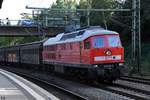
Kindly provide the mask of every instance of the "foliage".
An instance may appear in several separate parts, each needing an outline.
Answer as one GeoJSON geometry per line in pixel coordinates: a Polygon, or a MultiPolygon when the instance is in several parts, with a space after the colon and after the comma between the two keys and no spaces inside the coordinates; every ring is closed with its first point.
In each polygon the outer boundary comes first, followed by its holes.
{"type": "MultiPolygon", "coordinates": [[[[142,48],[141,46],[142,51],[141,64],[141,69],[143,73],[148,75],[149,74],[150,76],[150,59],[149,61],[150,55],[150,40],[149,42],[150,33],[149,35],[150,30],[149,26],[150,22],[150,0],[142,0],[141,3],[141,30],[142,44],[142,48]]],[[[111,28],[114,30],[120,31],[118,32],[121,33],[121,39],[123,39],[125,46],[124,44],[125,48],[125,54],[126,62],[130,65],[132,64],[131,59],[131,36],[132,38],[131,33],[132,35],[131,28],[132,23],[131,21],[131,17],[132,13],[126,12],[127,13],[124,12],[120,13],[116,13],[112,16],[114,17],[120,22],[125,24],[125,26],[123,26],[115,24],[110,23],[110,26],[114,26],[111,28]]],[[[127,0],[122,5],[121,4],[122,8],[132,8],[132,0],[127,0]]]]}
{"type": "Polygon", "coordinates": [[[32,42],[42,40],[42,37],[0,37],[0,46],[10,46],[20,44],[32,42]]]}
{"type": "MultiPolygon", "coordinates": [[[[80,1],[79,5],[81,9],[89,9],[87,8],[91,9],[89,8],[94,9],[114,9],[119,7],[119,2],[116,0],[80,0],[80,1]]],[[[110,18],[111,18],[113,13],[111,12],[93,12],[95,11],[89,13],[91,14],[89,15],[90,19],[90,25],[99,25],[104,27],[108,25],[105,24],[107,24],[110,22],[110,18]]],[[[82,22],[86,22],[87,18],[88,17],[87,12],[81,12],[81,16],[81,21],[85,19],[86,19],[86,20],[82,22]],[[82,18],[84,15],[85,17],[86,18],[82,18]]]]}
{"type": "MultiPolygon", "coordinates": [[[[120,13],[116,13],[113,15],[113,19],[114,18],[118,21],[126,25],[114,24],[113,25],[111,21],[110,23],[110,26],[112,26],[111,28],[118,31],[123,34],[124,34],[123,37],[125,37],[126,40],[127,38],[131,37],[131,32],[132,20],[131,22],[132,15],[131,17],[132,13],[130,12],[118,12],[120,13]]],[[[142,0],[141,3],[141,33],[142,41],[145,42],[149,42],[149,38],[147,37],[150,37],[150,33],[149,35],[150,30],[149,26],[150,22],[150,0],[142,0]]],[[[123,2],[121,5],[122,8],[132,8],[132,0],[126,0],[124,4],[123,2]]],[[[132,39],[127,39],[130,40],[132,39]]]]}
{"type": "MultiPolygon", "coordinates": [[[[101,8],[105,9],[110,8],[108,9],[113,8],[117,8],[118,6],[118,2],[115,0],[79,0],[79,4],[78,5],[77,0],[56,0],[56,3],[53,4],[49,9],[50,10],[45,10],[43,11],[44,15],[47,14],[48,14],[49,19],[50,18],[66,18],[63,20],[71,20],[78,17],[79,15],[80,17],[81,24],[87,25],[87,18],[88,16],[86,11],[84,11],[76,12],[77,7],[79,9],[86,9],[90,8],[97,9],[101,8]],[[70,11],[61,11],[51,10],[56,8],[57,9],[70,9],[74,10],[74,12],[70,11]]],[[[104,21],[106,25],[106,23],[112,15],[112,13],[110,12],[90,12],[90,16],[89,16],[91,20],[90,21],[91,25],[99,25],[104,26],[104,21]]]]}
{"type": "MultiPolygon", "coordinates": [[[[149,75],[150,77],[150,43],[142,43],[142,48],[141,63],[141,68],[140,66],[142,74],[147,75],[149,75]]],[[[127,67],[128,65],[128,69],[132,69],[133,67],[134,66],[135,66],[132,61],[131,56],[131,45],[127,46],[125,46],[125,63],[127,67]]]]}
{"type": "Polygon", "coordinates": [[[54,8],[59,9],[76,9],[77,4],[76,0],[57,0],[55,4],[54,4],[49,8],[48,13],[50,16],[48,17],[56,17],[57,18],[62,16],[62,17],[69,13],[70,14],[72,14],[68,11],[63,11],[65,12],[59,11],[54,11],[50,9],[56,9],[54,8]]]}
{"type": "Polygon", "coordinates": [[[50,8],[59,8],[62,9],[60,8],[67,9],[75,9],[77,4],[76,0],[56,0],[56,3],[51,6],[50,8]]]}
{"type": "MultiPolygon", "coordinates": [[[[112,12],[92,12],[90,18],[91,16],[92,21],[91,19],[91,24],[94,25],[99,25],[104,26],[104,24],[107,24],[107,23],[111,17],[112,16],[112,12]],[[106,23],[105,22],[106,20],[106,23]]],[[[92,4],[92,8],[95,9],[112,9],[117,8],[118,5],[116,1],[114,0],[93,0],[91,6],[92,4]]]]}
{"type": "Polygon", "coordinates": [[[0,0],[0,9],[2,6],[3,0],[0,0]]]}

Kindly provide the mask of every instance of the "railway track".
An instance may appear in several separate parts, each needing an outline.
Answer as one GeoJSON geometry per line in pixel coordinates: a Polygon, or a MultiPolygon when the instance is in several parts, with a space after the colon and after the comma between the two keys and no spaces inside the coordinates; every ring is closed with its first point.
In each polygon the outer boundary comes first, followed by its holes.
{"type": "Polygon", "coordinates": [[[150,79],[141,78],[137,77],[133,77],[126,76],[122,77],[118,80],[120,81],[115,82],[112,84],[107,84],[109,85],[103,84],[99,84],[98,86],[103,89],[114,93],[129,97],[130,98],[132,98],[138,100],[150,100],[150,79]],[[125,81],[127,82],[124,82],[125,81]]]}
{"type": "MultiPolygon", "coordinates": [[[[103,86],[99,88],[106,90],[106,91],[110,91],[110,92],[125,96],[131,98],[132,98],[136,100],[150,100],[150,91],[143,90],[139,89],[124,85],[116,84],[114,83],[113,85],[109,85],[105,86],[105,89],[103,86]]],[[[40,79],[26,75],[27,74],[17,73],[15,71],[15,73],[20,75],[24,77],[30,78],[38,81],[49,85],[57,88],[62,91],[65,91],[67,94],[72,95],[73,95],[74,98],[78,98],[75,100],[88,100],[88,98],[81,96],[80,95],[65,89],[54,84],[52,84],[46,81],[43,81],[40,79]]]]}
{"type": "MultiPolygon", "coordinates": [[[[46,81],[36,77],[33,77],[33,76],[18,72],[10,71],[12,72],[27,79],[35,83],[39,82],[38,83],[38,84],[41,83],[43,84],[41,85],[45,84],[43,85],[47,85],[53,88],[55,88],[55,90],[57,90],[61,93],[63,94],[61,95],[65,95],[70,96],[68,97],[72,99],[71,100],[90,100],[86,97],[82,96],[81,95],[66,89],[57,85],[46,81]]],[[[62,97],[63,98],[59,98],[62,100],[66,100],[66,98],[62,97]]],[[[67,99],[69,100],[71,99],[67,99]]]]}
{"type": "MultiPolygon", "coordinates": [[[[129,99],[133,100],[135,99],[136,100],[150,100],[150,91],[148,91],[145,89],[141,89],[130,86],[129,86],[128,82],[127,84],[125,83],[126,84],[121,84],[121,81],[117,82],[119,83],[109,84],[99,84],[87,86],[87,89],[90,88],[89,92],[90,91],[98,91],[95,93],[97,93],[101,94],[106,95],[106,93],[109,98],[108,94],[111,95],[109,94],[113,93],[118,95],[116,96],[117,98],[119,94],[120,96],[120,98],[124,97],[126,97],[120,100],[127,100],[129,99]],[[101,93],[102,91],[100,92],[99,90],[107,91],[109,92],[105,92],[101,93]],[[127,99],[126,98],[129,98],[127,99]]],[[[86,93],[84,95],[85,97],[79,95],[81,94],[77,94],[75,91],[75,93],[70,91],[68,90],[66,90],[66,88],[60,87],[54,84],[53,83],[54,87],[55,87],[55,86],[61,89],[59,90],[63,92],[65,90],[65,91],[69,91],[69,93],[67,92],[65,92],[66,94],[71,95],[72,95],[72,92],[73,94],[73,96],[72,97],[77,99],[74,100],[91,100],[91,98],[89,99],[89,95],[90,96],[92,95],[87,93],[87,95],[85,96],[86,93]],[[88,98],[86,98],[87,96],[88,98]],[[74,95],[75,94],[75,97],[74,95]],[[71,92],[71,94],[70,93],[71,92]]],[[[25,77],[32,80],[35,80],[35,83],[43,81],[41,82],[43,83],[44,81],[44,84],[48,84],[48,85],[50,84],[51,86],[51,83],[47,81],[45,81],[37,77],[37,78],[33,76],[33,77],[26,74],[27,73],[22,73],[18,71],[14,71],[14,72],[11,70],[12,72],[17,74],[21,76],[25,77]]],[[[119,100],[121,99],[112,99],[113,100],[119,100]]],[[[96,100],[98,99],[94,99],[92,100],[96,100]]],[[[83,88],[85,87],[80,87],[83,88]]],[[[86,89],[84,90],[86,91],[86,89]]]]}
{"type": "Polygon", "coordinates": [[[137,77],[133,77],[125,76],[123,77],[122,77],[117,81],[115,82],[111,85],[106,86],[106,90],[107,89],[110,91],[117,93],[121,95],[123,95],[133,98],[137,100],[150,100],[150,79],[141,78],[137,77]]]}
{"type": "MultiPolygon", "coordinates": [[[[116,94],[122,95],[127,97],[132,98],[136,100],[150,100],[150,91],[146,91],[146,90],[139,89],[132,87],[131,87],[127,85],[123,85],[115,83],[111,85],[106,85],[103,87],[104,86],[100,87],[102,86],[98,87],[101,89],[105,89],[103,90],[109,91],[116,94]]],[[[70,96],[71,94],[73,98],[77,98],[74,100],[88,100],[88,98],[81,96],[81,95],[74,92],[68,90],[64,88],[60,87],[56,85],[40,79],[38,78],[27,75],[26,74],[18,73],[15,72],[15,73],[27,78],[31,78],[29,79],[35,80],[39,82],[41,82],[48,85],[52,86],[62,91],[64,91],[67,93],[64,93],[70,96]]]]}
{"type": "Polygon", "coordinates": [[[124,80],[134,82],[145,84],[150,85],[150,79],[143,78],[137,77],[124,76],[119,79],[124,80]]]}
{"type": "MultiPolygon", "coordinates": [[[[88,98],[84,98],[83,96],[83,99],[81,100],[109,100],[107,99],[111,100],[109,99],[114,100],[130,100],[129,96],[130,97],[132,96],[124,95],[120,95],[120,93],[118,92],[114,92],[112,89],[112,91],[109,89],[101,87],[96,86],[87,84],[85,86],[85,83],[81,82],[82,83],[78,82],[77,85],[75,81],[75,83],[71,81],[69,83],[73,84],[72,85],[71,87],[69,86],[67,86],[67,90],[68,89],[75,92],[76,93],[78,93],[86,97],[88,98]]],[[[25,71],[17,70],[17,69],[4,66],[3,68],[8,71],[10,71],[24,77],[26,77],[27,74],[27,79],[29,74],[30,75],[31,75],[31,74],[25,71]]],[[[62,85],[58,82],[54,83],[54,85],[57,84],[62,86],[66,88],[65,84],[66,84],[70,85],[67,83],[69,82],[63,81],[66,83],[63,83],[65,85],[62,85]]],[[[48,79],[53,81],[52,82],[59,81],[62,83],[60,80],[57,80],[57,78],[54,78],[54,80],[51,79],[53,78],[48,79]]],[[[38,75],[38,80],[40,81],[42,80],[41,78],[43,77],[39,76],[38,75]]],[[[46,78],[46,81],[43,82],[45,82],[49,84],[50,84],[46,78]]],[[[36,74],[33,74],[33,78],[34,76],[36,74]]],[[[106,87],[106,86],[107,85],[103,86],[106,87]]],[[[69,100],[71,99],[66,99],[69,100]]],[[[81,99],[76,99],[79,100],[81,99]]],[[[29,76],[30,78],[31,76],[29,76]]],[[[37,77],[36,75],[35,77],[37,77]]],[[[50,76],[52,77],[54,76],[50,76]]],[[[29,80],[31,78],[28,79],[29,80]]]]}
{"type": "Polygon", "coordinates": [[[138,88],[133,88],[128,86],[117,84],[113,83],[115,84],[110,85],[100,84],[95,87],[97,87],[107,91],[111,91],[110,92],[118,94],[124,96],[128,97],[134,100],[134,99],[137,100],[150,100],[150,95],[149,94],[150,92],[144,90],[136,89],[138,88]]]}

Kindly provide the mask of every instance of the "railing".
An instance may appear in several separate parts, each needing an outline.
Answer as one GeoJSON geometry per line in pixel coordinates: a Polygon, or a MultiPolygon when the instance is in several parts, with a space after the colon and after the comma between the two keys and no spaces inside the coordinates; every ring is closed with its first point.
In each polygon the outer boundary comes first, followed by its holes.
{"type": "Polygon", "coordinates": [[[18,24],[19,20],[14,20],[4,19],[0,19],[0,26],[18,26],[18,24]]]}
{"type": "Polygon", "coordinates": [[[34,20],[30,19],[32,20],[25,20],[27,19],[23,20],[13,20],[1,19],[0,22],[0,26],[29,26],[29,27],[33,26],[37,26],[38,28],[38,26],[47,27],[62,27],[66,26],[71,23],[74,24],[78,24],[76,23],[80,20],[76,19],[75,19],[71,21],[67,21],[62,18],[48,18],[45,20],[46,19],[42,19],[38,20],[40,19],[34,20]]]}
{"type": "Polygon", "coordinates": [[[29,19],[25,20],[27,19],[16,20],[2,19],[0,19],[0,26],[38,26],[38,25],[37,21],[31,20],[29,19]]]}

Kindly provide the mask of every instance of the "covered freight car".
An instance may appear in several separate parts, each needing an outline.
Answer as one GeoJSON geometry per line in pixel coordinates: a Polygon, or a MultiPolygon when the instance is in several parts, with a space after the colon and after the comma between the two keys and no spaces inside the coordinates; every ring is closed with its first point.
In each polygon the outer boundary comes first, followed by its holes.
{"type": "Polygon", "coordinates": [[[8,64],[13,65],[20,64],[20,46],[18,45],[16,46],[12,46],[3,48],[5,49],[5,62],[8,64]]]}
{"type": "Polygon", "coordinates": [[[36,42],[25,44],[23,44],[20,49],[20,54],[21,58],[20,62],[23,64],[28,64],[29,65],[30,64],[34,65],[38,65],[42,63],[41,61],[42,59],[42,49],[43,41],[38,41],[40,42],[36,42]]]}

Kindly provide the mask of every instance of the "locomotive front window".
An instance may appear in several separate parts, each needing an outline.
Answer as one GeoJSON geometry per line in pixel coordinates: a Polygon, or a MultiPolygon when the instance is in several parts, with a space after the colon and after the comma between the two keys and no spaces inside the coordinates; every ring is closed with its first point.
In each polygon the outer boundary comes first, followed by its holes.
{"type": "Polygon", "coordinates": [[[109,46],[113,47],[117,47],[121,46],[120,40],[118,36],[112,36],[114,37],[109,37],[108,40],[109,46]]]}
{"type": "Polygon", "coordinates": [[[99,48],[104,47],[104,38],[102,37],[95,37],[93,40],[93,44],[94,48],[99,48]]]}

